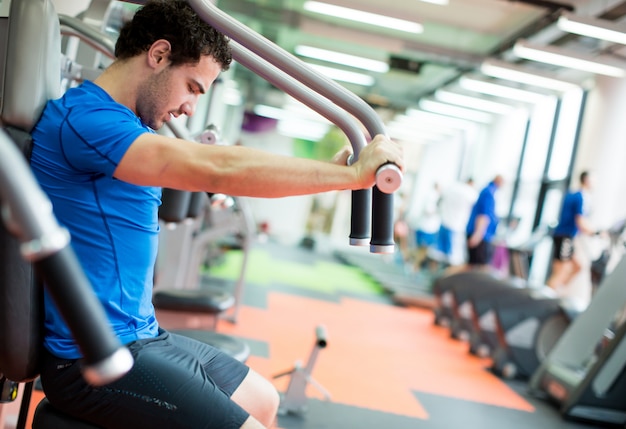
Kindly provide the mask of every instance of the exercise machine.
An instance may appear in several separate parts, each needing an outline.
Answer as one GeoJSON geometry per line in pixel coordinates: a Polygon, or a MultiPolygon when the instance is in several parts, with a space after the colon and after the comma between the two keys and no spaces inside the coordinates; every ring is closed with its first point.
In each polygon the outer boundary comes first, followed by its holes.
{"type": "MultiPolygon", "coordinates": [[[[208,315],[214,324],[208,329],[195,329],[168,327],[171,332],[190,337],[220,349],[242,362],[246,361],[250,353],[249,345],[243,340],[216,332],[217,322],[218,317],[235,305],[235,300],[230,291],[201,286],[196,284],[189,288],[185,288],[176,283],[165,286],[157,269],[153,300],[153,304],[157,310],[188,314],[199,314],[208,315]]],[[[209,198],[204,194],[168,189],[163,191],[159,217],[163,220],[162,231],[176,233],[181,224],[183,229],[182,239],[173,240],[164,240],[165,245],[160,244],[160,249],[167,249],[169,254],[181,257],[181,261],[168,261],[168,266],[178,268],[186,275],[186,270],[192,269],[199,273],[199,266],[185,264],[185,257],[189,257],[190,252],[197,251],[193,245],[194,239],[194,230],[189,228],[198,223],[203,211],[203,201],[209,198]]],[[[215,232],[213,228],[209,228],[205,234],[215,232]]]]}
{"type": "MultiPolygon", "coordinates": [[[[491,311],[493,304],[502,301],[513,301],[522,294],[528,296],[530,287],[527,283],[530,260],[530,256],[537,243],[545,236],[546,232],[545,228],[537,228],[528,241],[519,246],[503,246],[500,250],[506,253],[506,259],[509,268],[507,277],[503,277],[494,273],[491,278],[486,277],[477,282],[457,284],[449,290],[449,303],[451,307],[451,336],[464,341],[479,340],[480,320],[488,327],[493,319],[491,311]]],[[[484,354],[486,344],[478,348],[476,344],[470,344],[470,352],[480,351],[484,354]]]]}
{"type": "MultiPolygon", "coordinates": [[[[94,294],[73,252],[67,231],[58,225],[52,211],[52,205],[36,182],[26,162],[30,149],[30,132],[48,99],[59,95],[60,87],[60,32],[58,18],[51,3],[46,0],[9,1],[0,18],[3,50],[1,83],[3,96],[0,117],[3,129],[0,133],[0,200],[2,204],[3,221],[0,225],[0,248],[3,262],[0,266],[0,342],[0,371],[4,379],[16,383],[25,383],[20,414],[18,418],[18,429],[24,428],[34,380],[38,374],[43,339],[43,322],[41,318],[43,281],[66,320],[84,355],[83,373],[87,381],[95,385],[106,384],[125,374],[132,367],[133,359],[127,349],[123,347],[110,329],[105,313],[94,294]],[[30,55],[23,55],[25,49],[30,55]]],[[[14,384],[11,388],[10,398],[15,398],[14,384]]],[[[43,424],[34,427],[40,429],[52,427],[43,424]]]]}
{"type": "Polygon", "coordinates": [[[331,396],[329,392],[318,382],[312,377],[312,373],[319,354],[320,350],[327,347],[327,334],[326,329],[322,324],[315,329],[316,337],[313,348],[309,356],[307,363],[303,366],[301,362],[297,361],[293,369],[277,374],[273,378],[278,379],[289,375],[289,381],[287,389],[282,393],[278,411],[279,415],[285,415],[290,413],[301,414],[307,410],[307,403],[306,388],[311,385],[321,392],[326,400],[330,400],[331,396]]]}
{"type": "Polygon", "coordinates": [[[556,342],[567,328],[573,319],[577,317],[579,311],[574,308],[567,308],[560,298],[538,297],[529,294],[516,301],[502,302],[495,308],[495,330],[498,341],[491,355],[493,363],[491,369],[497,374],[505,378],[511,378],[528,379],[539,366],[541,362],[554,346],[556,342]]]}
{"type": "MultiPolygon", "coordinates": [[[[162,197],[163,203],[159,210],[161,229],[154,290],[154,303],[158,308],[183,311],[193,306],[194,296],[206,303],[201,309],[203,313],[217,315],[230,321],[236,323],[244,291],[246,270],[248,265],[250,250],[255,237],[255,228],[252,214],[245,199],[218,194],[208,194],[200,192],[187,192],[164,188],[162,197]],[[219,247],[219,241],[229,240],[228,247],[234,246],[242,251],[242,261],[238,277],[233,286],[224,284],[208,277],[201,272],[207,261],[213,256],[211,251],[219,247]]],[[[222,144],[215,126],[208,126],[204,132],[195,139],[206,144],[222,144]]],[[[176,137],[183,138],[189,137],[179,127],[171,127],[176,137]]]]}
{"type": "MultiPolygon", "coordinates": [[[[31,382],[37,376],[39,351],[42,345],[40,333],[39,307],[34,304],[38,294],[39,278],[34,275],[29,264],[14,263],[19,255],[30,259],[38,269],[67,320],[85,356],[85,377],[89,383],[103,384],[122,376],[132,366],[132,358],[109,329],[104,313],[87,285],[70,247],[67,235],[50,217],[50,205],[36,185],[24,161],[17,151],[3,154],[0,171],[7,174],[18,170],[18,186],[3,188],[2,201],[10,203],[9,216],[3,211],[8,229],[22,240],[21,244],[7,239],[7,256],[3,259],[6,272],[11,278],[2,285],[7,311],[1,312],[4,317],[13,317],[1,325],[14,334],[2,337],[3,341],[9,340],[2,348],[1,372],[10,380],[31,382]],[[18,305],[17,301],[26,302],[25,306],[18,305]],[[25,197],[28,204],[20,204],[25,197]],[[29,336],[31,326],[34,334],[29,336]]],[[[50,0],[21,0],[3,3],[1,23],[4,27],[5,67],[1,67],[3,88],[2,124],[21,128],[23,141],[28,142],[28,132],[37,119],[46,100],[59,95],[60,69],[59,19],[50,0]],[[25,48],[34,55],[22,55],[25,48]],[[10,27],[5,17],[11,19],[10,27]]],[[[371,192],[359,193],[353,200],[357,208],[351,240],[352,244],[361,245],[371,234],[370,251],[383,253],[393,251],[392,228],[392,194],[400,184],[401,172],[395,165],[384,165],[379,170],[377,185],[371,192]]],[[[348,92],[335,83],[333,95],[357,117],[365,117],[364,123],[371,135],[386,134],[380,120],[363,101],[354,96],[342,99],[348,92]]],[[[94,428],[55,411],[45,399],[37,406],[33,427],[37,429],[60,428],[94,428]]],[[[200,1],[189,1],[202,18],[213,23],[234,41],[240,36],[261,39],[256,35],[233,24],[233,20],[223,28],[218,13],[210,14],[212,6],[200,1]]],[[[25,425],[25,414],[29,407],[31,387],[26,389],[19,421],[20,429],[25,425]]],[[[320,88],[325,85],[313,71],[307,71],[304,78],[314,87],[320,88]]],[[[273,61],[301,65],[293,59],[283,59],[279,50],[278,57],[270,56],[273,61]]],[[[356,157],[361,146],[355,149],[356,157]]]]}
{"type": "Polygon", "coordinates": [[[496,278],[491,274],[486,272],[470,270],[443,276],[435,280],[432,288],[435,301],[435,305],[433,309],[434,315],[434,324],[439,326],[451,328],[455,315],[454,307],[455,303],[453,292],[456,288],[472,287],[476,288],[483,283],[490,283],[496,278]]]}
{"type": "Polygon", "coordinates": [[[574,319],[532,376],[529,382],[530,392],[555,404],[564,418],[622,426],[626,425],[626,343],[626,324],[623,317],[626,312],[626,292],[623,281],[626,276],[626,258],[622,258],[612,272],[605,277],[586,310],[574,319]],[[612,333],[611,337],[605,335],[608,327],[612,333]]]}
{"type": "Polygon", "coordinates": [[[464,282],[454,285],[449,291],[450,296],[451,314],[450,331],[451,337],[463,341],[469,341],[477,332],[475,320],[480,319],[483,315],[483,307],[479,305],[480,301],[488,300],[488,297],[496,295],[506,295],[517,296],[519,291],[521,290],[519,284],[507,279],[502,279],[489,275],[486,276],[474,277],[469,281],[464,282]]]}

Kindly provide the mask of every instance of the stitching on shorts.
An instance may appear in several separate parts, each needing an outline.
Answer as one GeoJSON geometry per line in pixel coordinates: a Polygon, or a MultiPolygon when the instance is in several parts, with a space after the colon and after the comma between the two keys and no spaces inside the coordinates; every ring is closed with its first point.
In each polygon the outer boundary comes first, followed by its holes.
{"type": "Polygon", "coordinates": [[[95,389],[100,391],[104,391],[108,393],[119,394],[131,397],[137,399],[146,403],[153,404],[160,408],[164,408],[170,411],[174,411],[178,409],[177,405],[169,403],[169,402],[156,398],[145,395],[138,394],[134,392],[123,390],[118,389],[104,388],[95,389]]]}

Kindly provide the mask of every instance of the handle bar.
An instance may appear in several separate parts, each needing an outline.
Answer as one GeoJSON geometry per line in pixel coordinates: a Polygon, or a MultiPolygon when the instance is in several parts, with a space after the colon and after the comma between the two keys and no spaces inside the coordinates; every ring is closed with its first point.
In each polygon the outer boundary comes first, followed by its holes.
{"type": "MultiPolygon", "coordinates": [[[[359,119],[372,137],[378,134],[387,135],[383,123],[375,111],[360,98],[337,83],[316,73],[297,58],[220,10],[208,0],[187,0],[200,17],[224,34],[289,75],[295,78],[309,88],[325,97],[359,119]]],[[[377,174],[377,183],[373,190],[372,203],[372,237],[370,243],[370,251],[374,253],[390,253],[394,252],[393,231],[393,193],[388,193],[398,189],[402,180],[402,174],[399,168],[392,164],[381,166],[377,174]]]]}
{"type": "Polygon", "coordinates": [[[124,375],[133,365],[133,359],[128,349],[124,348],[110,328],[106,315],[82,269],[71,246],[69,233],[57,223],[52,211],[52,204],[37,183],[20,151],[4,130],[0,130],[0,197],[3,219],[8,230],[19,239],[22,256],[32,263],[45,281],[49,291],[59,309],[63,315],[85,358],[83,374],[88,382],[95,385],[106,384],[124,375]]]}

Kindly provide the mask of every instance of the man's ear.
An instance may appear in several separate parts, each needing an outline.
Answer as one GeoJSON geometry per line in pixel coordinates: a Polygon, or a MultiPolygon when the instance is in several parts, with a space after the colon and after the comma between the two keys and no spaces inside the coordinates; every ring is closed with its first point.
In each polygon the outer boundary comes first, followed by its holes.
{"type": "Polygon", "coordinates": [[[171,46],[170,42],[164,39],[159,39],[153,43],[148,51],[148,61],[149,65],[153,68],[158,68],[167,65],[169,61],[169,57],[171,52],[171,46]]]}

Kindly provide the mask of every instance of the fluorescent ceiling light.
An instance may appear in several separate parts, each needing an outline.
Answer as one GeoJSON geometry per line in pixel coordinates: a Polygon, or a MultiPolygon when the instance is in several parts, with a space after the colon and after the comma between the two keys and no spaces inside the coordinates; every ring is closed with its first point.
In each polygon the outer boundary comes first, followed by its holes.
{"type": "Polygon", "coordinates": [[[439,89],[434,94],[435,99],[441,102],[460,106],[497,114],[505,114],[510,112],[514,109],[513,106],[506,104],[483,99],[478,97],[470,96],[439,89]]]}
{"type": "Polygon", "coordinates": [[[304,120],[291,120],[289,121],[279,121],[277,129],[278,133],[288,137],[296,138],[314,141],[320,141],[328,132],[330,125],[312,121],[304,120]]]}
{"type": "Polygon", "coordinates": [[[279,120],[286,119],[287,115],[286,111],[281,108],[265,105],[257,105],[253,107],[253,111],[256,115],[279,120]]]}
{"type": "Polygon", "coordinates": [[[420,124],[416,121],[404,115],[395,118],[387,124],[387,131],[392,138],[398,138],[404,140],[411,141],[411,136],[419,136],[433,140],[445,140],[453,137],[459,132],[449,128],[445,128],[440,126],[434,127],[430,124],[420,124]]]}
{"type": "MultiPolygon", "coordinates": [[[[415,108],[408,108],[404,116],[410,120],[432,125],[437,125],[443,127],[460,130],[466,132],[474,130],[478,127],[484,126],[483,125],[472,121],[431,112],[430,112],[415,108]]],[[[398,120],[403,119],[400,116],[398,120]]]]}
{"type": "Polygon", "coordinates": [[[301,56],[339,64],[371,71],[382,73],[386,73],[389,69],[389,65],[385,62],[337,52],[303,45],[300,45],[295,47],[295,53],[301,56]]]}
{"type": "Polygon", "coordinates": [[[328,120],[307,107],[303,105],[300,109],[297,104],[292,104],[288,102],[282,107],[275,107],[268,105],[258,104],[254,106],[253,111],[256,115],[274,119],[287,121],[296,120],[305,120],[327,124],[331,124],[328,120]]]}
{"type": "Polygon", "coordinates": [[[481,111],[465,108],[428,99],[421,99],[418,104],[421,109],[431,112],[450,116],[477,122],[482,123],[488,123],[492,122],[493,118],[491,114],[481,111]]]}
{"type": "Polygon", "coordinates": [[[557,27],[563,31],[567,32],[620,44],[626,44],[626,26],[617,24],[610,21],[586,17],[582,17],[567,13],[563,13],[559,18],[557,22],[557,27]]]}
{"type": "MultiPolygon", "coordinates": [[[[404,114],[397,114],[387,125],[388,129],[392,128],[423,132],[428,132],[438,136],[447,138],[452,137],[458,134],[458,130],[437,122],[416,120],[415,117],[404,114]]],[[[445,116],[437,115],[443,118],[445,116]]]]}
{"type": "Polygon", "coordinates": [[[615,77],[622,77],[626,76],[626,70],[623,68],[590,56],[572,53],[552,46],[534,46],[525,41],[521,40],[514,45],[513,52],[517,57],[526,59],[589,72],[599,74],[615,77]]]}
{"type": "Polygon", "coordinates": [[[459,79],[459,86],[467,90],[495,96],[530,103],[537,103],[544,100],[547,96],[539,93],[511,87],[464,76],[459,79]]]}
{"type": "Polygon", "coordinates": [[[331,79],[349,83],[353,83],[358,85],[367,86],[371,86],[375,83],[375,79],[372,76],[360,73],[353,72],[309,63],[308,66],[331,79]]]}
{"type": "Polygon", "coordinates": [[[442,141],[448,139],[449,137],[441,134],[431,133],[421,130],[414,130],[395,125],[389,125],[387,128],[387,132],[392,139],[395,140],[404,141],[412,143],[427,143],[437,141],[442,141]]]}
{"type": "Polygon", "coordinates": [[[304,9],[313,12],[368,24],[411,33],[423,33],[423,26],[416,22],[399,19],[386,16],[348,8],[315,1],[306,1],[304,4],[304,9]]]}
{"type": "Polygon", "coordinates": [[[528,71],[505,62],[489,59],[482,63],[480,70],[485,75],[501,79],[508,80],[525,84],[563,92],[581,87],[576,83],[549,76],[548,74],[528,71]]]}
{"type": "Polygon", "coordinates": [[[307,117],[302,115],[302,112],[295,112],[281,108],[265,105],[255,105],[253,109],[255,114],[263,117],[277,119],[278,121],[277,131],[281,134],[290,137],[311,140],[320,140],[328,131],[330,124],[328,121],[322,121],[307,117]]]}

